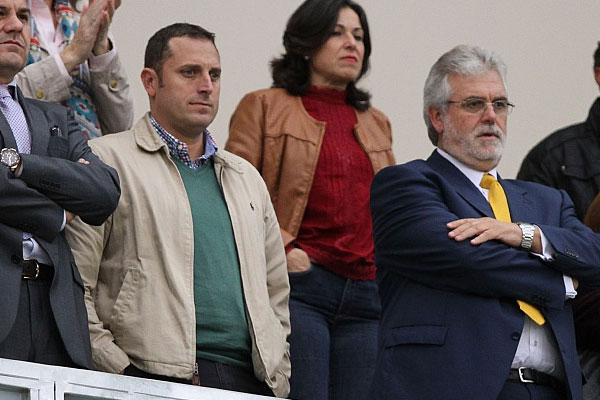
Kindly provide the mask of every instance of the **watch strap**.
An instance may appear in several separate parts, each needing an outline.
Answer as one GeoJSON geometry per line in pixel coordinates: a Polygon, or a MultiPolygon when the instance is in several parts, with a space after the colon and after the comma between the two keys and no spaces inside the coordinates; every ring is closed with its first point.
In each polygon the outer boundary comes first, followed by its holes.
{"type": "Polygon", "coordinates": [[[532,246],[535,233],[535,225],[528,223],[521,222],[517,222],[517,225],[520,227],[522,234],[520,249],[528,251],[530,250],[532,246]]]}

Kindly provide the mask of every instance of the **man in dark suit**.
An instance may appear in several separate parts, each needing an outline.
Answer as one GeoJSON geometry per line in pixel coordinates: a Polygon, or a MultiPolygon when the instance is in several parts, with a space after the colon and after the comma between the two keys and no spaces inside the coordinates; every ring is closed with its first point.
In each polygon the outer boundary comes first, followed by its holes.
{"type": "Polygon", "coordinates": [[[593,287],[600,286],[600,238],[576,219],[572,203],[565,192],[532,183],[500,179],[495,169],[502,155],[508,114],[513,105],[508,101],[505,82],[506,66],[494,52],[471,46],[458,46],[445,54],[434,64],[424,86],[424,115],[430,138],[437,149],[428,159],[386,168],[374,178],[371,198],[376,260],[383,310],[380,332],[378,360],[370,399],[581,399],[582,377],[576,351],[570,298],[575,297],[578,284],[593,287]]]}
{"type": "Polygon", "coordinates": [[[92,153],[74,120],[62,106],[26,99],[14,83],[14,76],[24,67],[31,35],[29,20],[30,12],[25,0],[0,0],[0,260],[0,357],[58,365],[91,368],[91,354],[83,285],[69,247],[64,237],[63,229],[76,215],[89,224],[99,225],[112,213],[118,202],[120,191],[116,172],[104,164],[92,153]]]}

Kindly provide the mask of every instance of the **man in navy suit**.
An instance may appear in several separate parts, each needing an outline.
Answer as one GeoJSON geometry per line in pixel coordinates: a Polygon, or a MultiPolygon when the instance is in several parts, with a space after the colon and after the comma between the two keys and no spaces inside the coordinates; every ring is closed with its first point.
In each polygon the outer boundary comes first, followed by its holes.
{"type": "Polygon", "coordinates": [[[31,38],[30,11],[25,0],[0,0],[0,353],[0,357],[65,366],[91,368],[91,353],[83,284],[64,234],[64,227],[78,215],[87,224],[101,225],[116,208],[120,192],[116,171],[101,162],[91,151],[76,122],[64,107],[25,98],[15,83],[14,76],[24,67],[31,38]]]}
{"type": "Polygon", "coordinates": [[[424,115],[430,139],[437,148],[428,159],[386,168],[375,177],[371,195],[376,261],[383,311],[380,332],[378,360],[370,399],[502,399],[581,399],[582,376],[577,357],[570,300],[575,296],[577,287],[600,287],[600,237],[577,221],[571,200],[565,192],[532,183],[501,179],[496,172],[506,137],[507,116],[513,106],[507,98],[505,64],[494,52],[471,46],[459,46],[444,54],[434,65],[424,86],[424,115]],[[503,193],[506,217],[501,217],[497,185],[503,193]],[[492,186],[479,186],[486,174],[492,186]]]}

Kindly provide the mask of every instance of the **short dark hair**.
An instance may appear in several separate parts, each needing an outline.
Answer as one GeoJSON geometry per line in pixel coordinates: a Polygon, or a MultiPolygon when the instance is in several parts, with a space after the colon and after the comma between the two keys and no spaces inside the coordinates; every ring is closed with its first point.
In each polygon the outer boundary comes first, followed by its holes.
{"type": "Polygon", "coordinates": [[[175,23],[161,29],[154,34],[149,40],[146,47],[145,54],[144,67],[153,69],[161,78],[162,67],[165,61],[171,54],[169,47],[169,42],[172,38],[179,37],[188,37],[196,39],[205,39],[210,41],[215,45],[215,34],[197,25],[185,23],[175,23]]]}
{"type": "Polygon", "coordinates": [[[596,67],[600,68],[600,42],[599,40],[597,49],[595,50],[594,57],[594,67],[596,67]]]}
{"type": "MultiPolygon", "coordinates": [[[[285,88],[290,94],[300,96],[306,93],[310,86],[310,72],[308,58],[327,41],[335,28],[340,10],[347,7],[353,10],[358,16],[364,34],[363,39],[365,51],[361,70],[357,81],[368,71],[371,46],[369,28],[366,15],[362,7],[350,0],[305,0],[289,18],[283,38],[285,53],[271,61],[271,67],[273,82],[273,87],[285,88]]],[[[370,94],[366,91],[357,88],[354,82],[350,82],[346,89],[346,102],[357,109],[363,111],[370,107],[370,94]]]]}

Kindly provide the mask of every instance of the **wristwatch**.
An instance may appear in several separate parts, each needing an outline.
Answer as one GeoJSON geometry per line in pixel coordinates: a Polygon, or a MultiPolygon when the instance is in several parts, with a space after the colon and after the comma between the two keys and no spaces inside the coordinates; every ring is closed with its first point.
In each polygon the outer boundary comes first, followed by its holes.
{"type": "Polygon", "coordinates": [[[17,150],[13,148],[3,148],[0,152],[0,162],[7,166],[11,170],[14,174],[21,162],[21,157],[17,150]]]}
{"type": "Polygon", "coordinates": [[[522,234],[520,249],[529,251],[531,249],[533,242],[535,231],[535,225],[527,223],[521,222],[517,222],[517,225],[520,227],[522,234]]]}
{"type": "Polygon", "coordinates": [[[0,162],[7,166],[11,170],[14,174],[21,162],[21,157],[17,150],[10,148],[3,148],[0,152],[0,162]]]}

